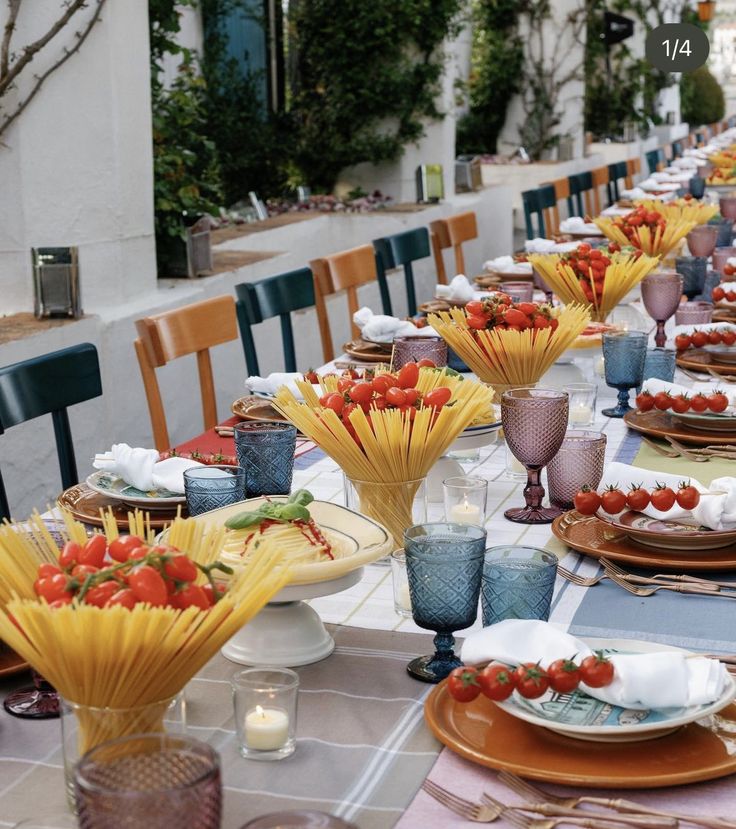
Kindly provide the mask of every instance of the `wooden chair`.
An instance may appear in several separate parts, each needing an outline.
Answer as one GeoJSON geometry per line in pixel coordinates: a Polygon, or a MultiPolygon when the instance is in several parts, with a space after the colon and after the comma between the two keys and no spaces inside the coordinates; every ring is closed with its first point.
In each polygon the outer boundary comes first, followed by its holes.
{"type": "Polygon", "coordinates": [[[626,174],[625,185],[626,189],[632,189],[635,185],[635,181],[634,176],[638,176],[641,172],[641,160],[637,155],[637,157],[626,160],[626,174]]]}
{"type": "Polygon", "coordinates": [[[309,262],[314,276],[315,302],[325,362],[331,361],[334,357],[332,338],[325,301],[326,297],[342,290],[346,290],[352,333],[356,338],[360,335],[360,331],[352,320],[354,313],[359,309],[358,296],[358,287],[377,280],[376,254],[372,245],[364,245],[317,259],[309,262]]]}
{"type": "Polygon", "coordinates": [[[576,215],[581,216],[590,215],[593,209],[593,205],[591,198],[593,191],[593,181],[591,171],[586,171],[578,174],[574,174],[568,177],[570,185],[571,196],[574,198],[576,215]]]}
{"type": "MultiPolygon", "coordinates": [[[[47,414],[52,416],[62,487],[66,489],[79,483],[67,407],[98,397],[103,393],[97,351],[92,343],[83,343],[0,368],[0,431],[47,414]]],[[[0,475],[0,520],[11,516],[3,482],[0,475]]]]}
{"type": "Polygon", "coordinates": [[[385,286],[387,297],[384,308],[388,305],[388,314],[393,315],[386,274],[389,270],[403,265],[408,312],[412,317],[417,311],[417,303],[412,263],[416,261],[430,256],[430,235],[428,229],[424,227],[419,227],[372,241],[375,249],[379,283],[385,286]]]}
{"type": "Polygon", "coordinates": [[[649,175],[662,169],[664,165],[664,151],[661,147],[654,150],[648,151],[645,156],[648,168],[649,175]]]}
{"type": "Polygon", "coordinates": [[[161,452],[171,447],[165,413],[155,370],[184,355],[196,354],[205,431],[217,425],[216,399],[209,348],[238,339],[238,327],[234,297],[226,295],[202,301],[136,321],[135,325],[139,336],[134,343],[144,385],[152,425],[154,445],[161,452]]]}
{"type": "Polygon", "coordinates": [[[442,251],[447,248],[453,247],[455,266],[455,274],[466,274],[466,269],[462,244],[478,237],[476,214],[472,210],[445,218],[430,223],[430,228],[432,247],[438,274],[438,283],[447,284],[447,278],[442,251]]]}
{"type": "MultiPolygon", "coordinates": [[[[542,238],[546,237],[547,231],[544,214],[544,208],[540,194],[540,188],[524,191],[521,193],[527,239],[542,238]],[[535,215],[537,222],[537,229],[534,228],[534,219],[535,215]]],[[[550,184],[549,186],[554,194],[554,189],[550,184]]]]}
{"type": "Polygon", "coordinates": [[[437,281],[441,284],[448,284],[447,276],[443,256],[443,250],[451,246],[448,227],[444,218],[430,222],[429,228],[430,236],[430,241],[437,274],[437,281]]]}
{"type": "Polygon", "coordinates": [[[588,214],[594,217],[599,215],[602,209],[600,196],[601,188],[605,188],[607,195],[610,182],[609,166],[604,166],[590,170],[592,186],[592,213],[588,214]]]}
{"type": "Polygon", "coordinates": [[[628,172],[627,165],[627,161],[620,161],[608,165],[608,183],[607,188],[608,206],[614,204],[620,198],[620,189],[619,182],[623,181],[627,178],[628,172]]]}
{"type": "Polygon", "coordinates": [[[279,316],[284,359],[284,371],[295,372],[297,368],[294,338],[290,314],[295,311],[313,307],[315,303],[313,275],[310,269],[306,267],[273,276],[253,283],[242,283],[235,286],[237,299],[236,306],[239,328],[249,375],[260,375],[260,370],[251,326],[279,316]]]}
{"type": "Polygon", "coordinates": [[[672,153],[670,160],[674,160],[682,157],[683,153],[683,144],[679,141],[673,141],[671,145],[672,153]]]}
{"type": "Polygon", "coordinates": [[[543,187],[548,185],[554,187],[554,197],[555,203],[553,207],[549,209],[546,215],[551,222],[550,232],[553,234],[559,232],[560,216],[560,203],[564,201],[566,208],[566,216],[570,218],[574,213],[573,201],[571,193],[569,179],[566,177],[542,184],[543,187]]]}

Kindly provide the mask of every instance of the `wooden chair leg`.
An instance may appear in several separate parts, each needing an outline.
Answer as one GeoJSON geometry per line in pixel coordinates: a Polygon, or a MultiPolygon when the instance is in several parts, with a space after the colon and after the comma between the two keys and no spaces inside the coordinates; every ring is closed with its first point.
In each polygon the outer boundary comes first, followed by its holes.
{"type": "Polygon", "coordinates": [[[143,343],[138,338],[135,342],[135,348],[140,368],[150,414],[154,445],[159,451],[166,451],[171,445],[168,432],[164,408],[155,372],[149,362],[143,343]]]}
{"type": "Polygon", "coordinates": [[[204,426],[205,431],[211,429],[217,424],[216,400],[215,395],[213,374],[209,350],[205,349],[196,353],[199,377],[204,426]]]}
{"type": "Polygon", "coordinates": [[[462,274],[466,275],[464,256],[461,243],[454,246],[455,265],[456,269],[456,274],[462,274]]]}
{"type": "Polygon", "coordinates": [[[432,232],[430,233],[431,243],[437,274],[437,282],[444,285],[448,284],[444,262],[442,249],[436,233],[432,232]]]}

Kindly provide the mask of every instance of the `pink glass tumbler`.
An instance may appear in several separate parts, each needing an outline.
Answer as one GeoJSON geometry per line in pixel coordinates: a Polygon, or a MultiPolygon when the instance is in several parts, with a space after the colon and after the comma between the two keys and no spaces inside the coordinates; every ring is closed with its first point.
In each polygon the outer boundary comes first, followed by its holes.
{"type": "Polygon", "coordinates": [[[527,483],[524,489],[525,507],[507,509],[504,514],[508,520],[518,523],[550,523],[563,511],[557,507],[546,508],[541,505],[545,492],[540,480],[541,471],[556,455],[563,441],[567,427],[569,404],[568,395],[564,392],[548,389],[518,388],[503,392],[501,404],[501,418],[507,443],[514,457],[525,466],[527,473],[527,483]]]}
{"type": "Polygon", "coordinates": [[[718,235],[718,227],[707,225],[699,225],[689,232],[686,237],[688,248],[692,256],[697,257],[709,257],[715,249],[718,235]]]}
{"type": "Polygon", "coordinates": [[[682,297],[683,283],[683,276],[673,271],[658,271],[648,275],[641,281],[641,291],[643,303],[650,316],[656,321],[657,329],[655,336],[655,344],[659,347],[664,347],[667,340],[665,332],[665,323],[676,311],[682,297]]]}
{"type": "Polygon", "coordinates": [[[596,490],[603,475],[607,437],[603,433],[585,430],[568,430],[558,452],[547,466],[547,478],[550,501],[552,505],[567,509],[572,509],[574,495],[582,486],[587,485],[596,490]]]}

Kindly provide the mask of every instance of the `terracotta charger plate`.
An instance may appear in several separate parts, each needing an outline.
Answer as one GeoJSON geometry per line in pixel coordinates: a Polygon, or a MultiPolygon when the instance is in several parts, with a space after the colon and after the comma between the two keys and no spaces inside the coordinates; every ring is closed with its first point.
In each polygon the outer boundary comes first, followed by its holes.
{"type": "Polygon", "coordinates": [[[669,436],[682,443],[695,445],[706,446],[719,444],[724,445],[736,445],[736,434],[732,431],[699,431],[676,422],[670,413],[656,410],[645,412],[631,410],[625,414],[623,419],[628,427],[638,432],[656,437],[662,437],[669,436]]]}
{"type": "Polygon", "coordinates": [[[443,744],[464,758],[487,767],[509,771],[522,777],[552,783],[612,789],[617,788],[634,789],[666,787],[720,778],[736,772],[736,756],[733,752],[733,735],[736,730],[736,705],[732,704],[705,720],[705,724],[691,723],[671,734],[659,738],[643,751],[640,743],[592,743],[561,735],[511,716],[482,695],[470,703],[458,703],[449,696],[446,682],[442,682],[430,694],[425,704],[425,718],[430,729],[443,744]]]}
{"type": "Polygon", "coordinates": [[[676,363],[679,367],[690,370],[707,374],[709,370],[725,376],[736,375],[736,365],[717,361],[713,355],[707,352],[699,350],[694,350],[691,355],[688,351],[676,357],[676,363]]]}
{"type": "Polygon", "coordinates": [[[30,666],[25,660],[14,651],[0,641],[0,677],[9,676],[27,670],[30,666]]]}
{"type": "Polygon", "coordinates": [[[343,345],[343,352],[352,358],[362,362],[381,363],[388,363],[391,358],[393,347],[393,343],[375,343],[359,339],[357,339],[343,345]]]}
{"type": "Polygon", "coordinates": [[[661,570],[736,570],[736,543],[724,548],[705,550],[670,549],[666,546],[655,547],[638,544],[629,536],[594,516],[583,516],[576,511],[572,510],[556,518],[551,525],[552,534],[570,548],[597,559],[603,557],[637,567],[661,570]]]}
{"type": "MultiPolygon", "coordinates": [[[[85,484],[79,484],[64,491],[57,499],[57,505],[65,509],[76,519],[86,524],[94,526],[104,526],[100,517],[100,510],[111,507],[115,519],[120,529],[129,529],[128,514],[133,509],[117,500],[102,495],[92,490],[85,484]]],[[[159,530],[170,524],[177,515],[176,508],[149,512],[151,528],[159,530]]],[[[186,503],[181,506],[181,515],[187,516],[186,503]]]]}
{"type": "Polygon", "coordinates": [[[288,422],[268,401],[261,397],[251,395],[237,399],[232,403],[231,410],[233,414],[243,420],[261,420],[283,422],[288,422]]]}

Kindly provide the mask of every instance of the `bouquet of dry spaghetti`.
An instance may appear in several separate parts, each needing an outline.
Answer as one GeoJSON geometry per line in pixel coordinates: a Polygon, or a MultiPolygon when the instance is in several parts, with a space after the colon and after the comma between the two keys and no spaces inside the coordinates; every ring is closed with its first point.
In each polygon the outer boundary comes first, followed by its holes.
{"type": "Polygon", "coordinates": [[[687,219],[682,216],[668,219],[658,210],[651,210],[641,204],[631,212],[623,216],[611,218],[601,216],[592,220],[608,239],[622,246],[634,246],[650,256],[665,256],[672,251],[698,223],[692,219],[687,219]]]}
{"type": "Polygon", "coordinates": [[[68,701],[76,703],[80,729],[80,753],[108,739],[143,731],[160,730],[168,703],[238,630],[252,618],[285,584],[289,576],[276,546],[266,541],[224,592],[212,574],[223,567],[217,561],[225,533],[208,531],[192,519],[176,519],[169,534],[169,545],[150,546],[141,537],[96,534],[87,539],[82,526],[67,519],[68,539],[60,552],[37,516],[28,526],[11,524],[0,528],[0,637],[47,679],[68,701]],[[100,717],[88,709],[123,709],[114,716],[100,717]]]}
{"type": "Polygon", "coordinates": [[[456,309],[427,317],[430,324],[481,380],[494,386],[498,396],[508,387],[535,384],[584,329],[590,320],[589,312],[584,306],[572,304],[560,310],[535,303],[512,303],[508,296],[498,293],[484,300],[468,303],[465,310],[456,309]]]}
{"type": "Polygon", "coordinates": [[[661,214],[665,221],[669,222],[681,219],[688,221],[694,221],[697,225],[706,223],[718,213],[719,208],[717,204],[710,204],[690,198],[680,198],[666,203],[657,199],[649,199],[635,200],[634,204],[636,208],[640,206],[646,209],[648,213],[655,212],[661,214]]]}
{"type": "Polygon", "coordinates": [[[587,244],[580,244],[577,249],[564,254],[530,255],[530,261],[564,304],[577,303],[589,306],[592,320],[604,323],[609,314],[620,302],[658,263],[658,258],[646,256],[640,251],[629,248],[629,252],[621,251],[618,243],[611,243],[608,250],[596,249],[587,244]]]}
{"type": "Polygon", "coordinates": [[[396,373],[381,372],[369,380],[329,377],[321,379],[323,395],[318,396],[311,384],[296,381],[305,401],[300,403],[286,387],[279,389],[274,404],[283,415],[338,463],[357,491],[361,512],[385,526],[397,547],[403,546],[403,531],[413,524],[412,511],[414,500],[424,478],[437,460],[468,425],[480,419],[492,420],[491,389],[440,369],[422,368],[411,362],[396,373]]]}

